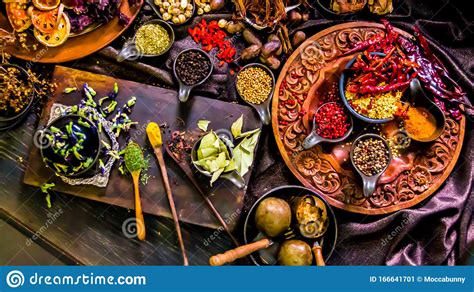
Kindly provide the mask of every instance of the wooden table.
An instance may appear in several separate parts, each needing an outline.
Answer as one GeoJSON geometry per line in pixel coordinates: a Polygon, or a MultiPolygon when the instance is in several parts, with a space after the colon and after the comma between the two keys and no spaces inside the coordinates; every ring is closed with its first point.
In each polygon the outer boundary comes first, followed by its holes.
{"type": "MultiPolygon", "coordinates": [[[[84,265],[181,265],[182,261],[172,220],[156,216],[146,215],[147,241],[141,243],[135,239],[128,239],[122,232],[122,222],[133,215],[126,209],[67,195],[55,194],[52,209],[47,208],[44,197],[39,188],[31,187],[22,183],[27,157],[37,122],[36,114],[31,114],[21,126],[6,132],[0,132],[0,217],[35,240],[66,263],[84,265]]],[[[183,235],[191,265],[207,265],[209,256],[223,251],[233,246],[225,232],[182,223],[183,235]]]]}

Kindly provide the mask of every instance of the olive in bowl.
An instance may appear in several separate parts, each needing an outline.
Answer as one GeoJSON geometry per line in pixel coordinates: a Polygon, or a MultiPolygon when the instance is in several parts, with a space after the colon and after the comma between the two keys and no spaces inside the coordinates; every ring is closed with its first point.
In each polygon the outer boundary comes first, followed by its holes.
{"type": "Polygon", "coordinates": [[[56,174],[68,177],[81,177],[86,176],[97,168],[97,161],[101,151],[101,138],[96,125],[90,120],[79,115],[69,114],[55,119],[44,129],[39,131],[39,136],[40,141],[37,146],[39,146],[43,160],[49,168],[51,168],[56,174]]]}

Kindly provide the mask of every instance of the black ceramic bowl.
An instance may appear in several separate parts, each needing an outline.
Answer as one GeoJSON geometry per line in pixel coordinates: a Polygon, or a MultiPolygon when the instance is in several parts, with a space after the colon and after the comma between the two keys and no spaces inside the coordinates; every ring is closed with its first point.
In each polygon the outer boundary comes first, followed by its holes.
{"type": "Polygon", "coordinates": [[[48,167],[59,174],[69,177],[84,177],[96,172],[98,166],[97,163],[101,150],[101,136],[98,131],[96,124],[88,119],[75,114],[71,114],[59,117],[52,121],[45,129],[41,130],[39,137],[43,143],[38,143],[45,146],[39,147],[42,155],[43,159],[47,159],[45,162],[48,167]],[[54,152],[51,146],[51,143],[47,143],[47,138],[43,135],[46,133],[51,132],[51,127],[55,127],[62,130],[67,126],[71,121],[75,131],[83,133],[85,137],[82,145],[84,146],[80,153],[83,157],[93,159],[89,166],[78,171],[66,174],[62,172],[57,172],[53,164],[54,163],[58,163],[74,167],[79,165],[80,161],[73,156],[68,159],[54,152]],[[79,118],[91,125],[89,128],[79,124],[79,118]]]}
{"type": "MultiPolygon", "coordinates": [[[[395,117],[384,119],[373,119],[363,115],[359,113],[351,106],[346,98],[345,93],[345,88],[348,80],[351,76],[347,71],[352,67],[358,57],[356,56],[346,64],[345,70],[342,73],[339,82],[339,88],[340,96],[344,104],[351,114],[352,114],[359,119],[366,122],[370,123],[379,124],[386,123],[392,121],[395,117]]],[[[374,55],[385,56],[385,53],[370,53],[374,55]]]]}
{"type": "MultiPolygon", "coordinates": [[[[322,237],[317,239],[322,249],[323,258],[326,262],[331,256],[334,250],[335,244],[337,240],[337,221],[333,209],[320,194],[308,188],[300,186],[281,186],[273,189],[261,196],[253,205],[248,213],[244,223],[244,238],[245,244],[251,243],[258,234],[259,232],[255,223],[255,214],[257,207],[264,198],[273,197],[280,198],[288,202],[292,207],[294,198],[307,195],[314,195],[323,201],[327,209],[329,225],[328,225],[327,230],[322,237]]],[[[265,265],[256,252],[250,255],[250,257],[255,265],[265,265]]],[[[298,238],[306,242],[311,246],[312,240],[311,242],[306,239],[298,238]]],[[[294,226],[295,222],[294,218],[292,218],[292,226],[294,226]]],[[[292,209],[293,217],[294,217],[294,212],[292,209]]]]}
{"type": "MultiPolygon", "coordinates": [[[[29,100],[27,104],[20,112],[12,114],[8,113],[3,113],[6,115],[0,115],[0,130],[7,130],[13,127],[21,122],[27,116],[33,105],[35,98],[35,91],[33,90],[32,96],[29,96],[29,100]]],[[[27,82],[29,78],[29,75],[26,70],[19,66],[11,64],[0,64],[0,70],[6,69],[9,67],[17,68],[20,72],[19,78],[27,82]]],[[[35,84],[31,84],[32,88],[35,84]]]]}

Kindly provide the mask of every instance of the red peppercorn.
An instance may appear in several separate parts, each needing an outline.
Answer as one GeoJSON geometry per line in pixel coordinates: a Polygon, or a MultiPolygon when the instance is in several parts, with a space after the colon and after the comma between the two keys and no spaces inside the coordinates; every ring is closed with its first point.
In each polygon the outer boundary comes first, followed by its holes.
{"type": "Polygon", "coordinates": [[[318,135],[325,138],[332,139],[336,139],[344,136],[350,127],[349,118],[345,112],[343,107],[339,104],[335,103],[327,103],[318,109],[315,116],[317,127],[316,131],[318,135]]]}

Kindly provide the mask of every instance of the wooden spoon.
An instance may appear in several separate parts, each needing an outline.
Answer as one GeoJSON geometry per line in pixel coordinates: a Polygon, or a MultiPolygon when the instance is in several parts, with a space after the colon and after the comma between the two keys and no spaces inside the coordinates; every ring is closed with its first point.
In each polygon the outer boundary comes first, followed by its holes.
{"type": "MultiPolygon", "coordinates": [[[[135,204],[136,221],[137,227],[137,238],[142,241],[145,240],[146,233],[144,219],[141,204],[139,189],[139,179],[141,171],[141,168],[137,170],[130,169],[130,163],[127,163],[127,159],[125,157],[125,164],[127,168],[131,174],[133,181],[134,186],[135,204]]],[[[143,160],[143,154],[140,147],[136,145],[140,151],[143,160]]],[[[124,155],[127,157],[127,154],[124,155]]],[[[130,145],[126,147],[130,147],[130,145]]],[[[130,142],[133,143],[135,142],[130,142]]]]}
{"type": "Polygon", "coordinates": [[[173,197],[165,163],[163,156],[162,149],[162,143],[161,130],[158,124],[151,122],[146,126],[146,132],[149,140],[159,164],[165,189],[169,202],[172,215],[174,221],[180,247],[183,259],[183,265],[187,266],[189,265],[185,247],[182,235],[177,212],[173,197]]]}

